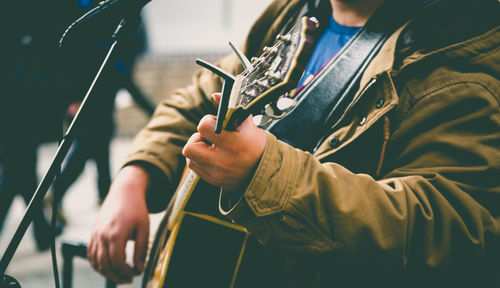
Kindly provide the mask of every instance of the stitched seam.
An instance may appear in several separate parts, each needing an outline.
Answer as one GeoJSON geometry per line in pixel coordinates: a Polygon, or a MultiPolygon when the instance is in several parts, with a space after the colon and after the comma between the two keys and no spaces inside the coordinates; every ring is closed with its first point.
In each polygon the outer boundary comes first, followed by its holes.
{"type": "MultiPolygon", "coordinates": [[[[498,28],[486,32],[480,35],[470,39],[439,49],[431,52],[423,57],[420,61],[431,57],[435,57],[435,55],[439,55],[443,54],[454,53],[458,50],[466,48],[479,42],[480,43],[489,39],[492,35],[497,33],[498,28]]],[[[417,62],[412,62],[405,65],[403,65],[400,69],[406,68],[409,65],[416,63],[417,62]]],[[[481,58],[476,58],[472,57],[472,59],[479,59],[481,58]]],[[[480,55],[476,57],[481,57],[480,55]]]]}
{"type": "MultiPolygon", "coordinates": [[[[282,194],[280,198],[279,206],[284,208],[285,209],[286,209],[286,205],[290,196],[292,188],[296,185],[295,184],[297,178],[297,174],[299,169],[290,169],[290,173],[287,178],[287,184],[282,192],[282,194]],[[292,176],[293,173],[293,178],[292,176]]],[[[298,151],[294,150],[294,156],[292,162],[293,162],[291,167],[297,167],[298,165],[298,151]]]]}
{"type": "MultiPolygon", "coordinates": [[[[492,98],[500,105],[500,100],[495,97],[495,94],[486,86],[479,82],[475,81],[461,81],[457,82],[445,82],[445,84],[441,87],[422,95],[422,96],[415,100],[415,103],[413,103],[412,108],[420,101],[430,95],[434,94],[443,89],[462,84],[470,84],[477,85],[481,87],[486,91],[487,91],[492,98]]],[[[410,110],[408,112],[412,110],[410,108],[410,110]]]]}
{"type": "Polygon", "coordinates": [[[481,54],[477,56],[472,58],[473,61],[478,61],[491,55],[495,55],[494,54],[499,52],[496,51],[500,50],[500,46],[496,47],[496,48],[491,50],[491,51],[485,53],[481,53],[481,54]]]}
{"type": "Polygon", "coordinates": [[[384,140],[381,149],[380,157],[377,169],[375,175],[379,178],[383,164],[388,141],[390,136],[390,121],[388,117],[384,115],[384,132],[383,130],[384,136],[384,140]]]}
{"type": "MultiPolygon", "coordinates": [[[[255,194],[248,196],[248,195],[245,196],[250,207],[254,213],[258,216],[264,216],[269,215],[284,209],[284,206],[282,205],[284,196],[288,199],[286,196],[290,193],[284,193],[288,191],[287,187],[293,187],[290,185],[284,185],[283,189],[279,195],[279,199],[277,203],[267,207],[260,204],[255,194]]],[[[250,184],[249,190],[256,190],[260,188],[263,177],[264,176],[260,175],[254,180],[256,181],[250,184]]],[[[269,155],[262,164],[262,167],[259,169],[265,171],[269,165],[273,153],[269,153],[269,155]]],[[[277,145],[273,140],[269,149],[270,151],[276,150],[274,145],[277,145]]],[[[291,178],[290,174],[295,170],[290,168],[286,178],[289,179],[291,178]]],[[[291,182],[288,179],[287,183],[291,182]]],[[[293,165],[289,167],[294,167],[293,165]]]]}
{"type": "MultiPolygon", "coordinates": [[[[261,159],[261,167],[257,170],[260,170],[256,177],[254,178],[250,184],[249,189],[250,191],[255,190],[262,185],[260,185],[260,184],[263,178],[262,172],[260,171],[266,171],[270,162],[270,158],[272,157],[272,153],[268,153],[265,158],[261,159]]],[[[251,193],[253,194],[251,197],[247,195],[244,196],[246,197],[248,202],[251,203],[261,209],[261,207],[259,206],[255,196],[255,193],[251,193]]],[[[268,140],[269,145],[269,150],[274,150],[274,141],[270,141],[268,140]]],[[[259,211],[254,211],[255,214],[261,214],[256,212],[258,212],[259,211]]],[[[254,210],[256,209],[251,209],[254,210]]]]}

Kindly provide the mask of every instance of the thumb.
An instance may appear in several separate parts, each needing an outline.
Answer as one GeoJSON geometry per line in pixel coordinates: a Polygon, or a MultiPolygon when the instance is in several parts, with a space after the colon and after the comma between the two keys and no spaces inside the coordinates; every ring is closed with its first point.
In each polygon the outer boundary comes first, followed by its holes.
{"type": "Polygon", "coordinates": [[[134,254],[133,258],[134,266],[138,271],[142,272],[144,269],[145,263],[144,265],[148,245],[149,235],[149,225],[147,222],[146,224],[138,225],[137,230],[134,249],[134,254]]]}

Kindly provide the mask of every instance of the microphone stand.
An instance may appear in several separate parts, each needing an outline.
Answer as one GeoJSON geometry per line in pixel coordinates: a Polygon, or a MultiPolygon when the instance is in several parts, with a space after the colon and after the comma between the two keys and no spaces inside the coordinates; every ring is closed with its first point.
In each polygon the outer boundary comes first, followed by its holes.
{"type": "MultiPolygon", "coordinates": [[[[112,36],[113,41],[109,49],[105,58],[91,84],[81,104],[79,109],[58,146],[57,151],[46,173],[37,188],[31,200],[26,209],[25,213],[0,262],[0,288],[21,287],[15,279],[5,273],[26,231],[33,219],[33,214],[36,209],[40,209],[43,200],[56,175],[60,170],[61,165],[65,158],[74,140],[80,126],[80,115],[84,115],[88,109],[86,104],[92,99],[93,90],[101,75],[110,59],[114,59],[114,53],[118,42],[125,33],[125,25],[129,22],[136,24],[136,29],[139,23],[139,10],[136,15],[132,14],[122,19],[115,30],[112,36]]],[[[127,29],[134,28],[127,26],[127,29]]]]}

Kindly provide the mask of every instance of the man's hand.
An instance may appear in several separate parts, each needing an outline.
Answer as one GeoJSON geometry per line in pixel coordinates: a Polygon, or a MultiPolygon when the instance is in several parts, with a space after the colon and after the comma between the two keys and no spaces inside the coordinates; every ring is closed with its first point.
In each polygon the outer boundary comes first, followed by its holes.
{"type": "Polygon", "coordinates": [[[87,250],[88,258],[93,268],[107,278],[118,284],[131,282],[133,277],[143,271],[149,233],[149,217],[145,199],[147,188],[149,184],[149,174],[140,166],[131,165],[123,168],[116,177],[102,206],[87,250]],[[133,268],[125,262],[125,249],[128,239],[135,239],[135,246],[133,260],[134,264],[133,268]]]}
{"type": "MultiPolygon", "coordinates": [[[[243,189],[258,163],[265,148],[267,140],[267,133],[253,124],[252,117],[247,118],[235,131],[222,131],[220,135],[214,133],[216,121],[216,117],[212,115],[207,115],[200,122],[197,129],[199,131],[191,136],[181,153],[186,157],[188,167],[196,173],[203,179],[213,185],[224,188],[229,191],[239,191],[243,189]]],[[[217,102],[220,96],[215,93],[214,97],[217,102]]]]}

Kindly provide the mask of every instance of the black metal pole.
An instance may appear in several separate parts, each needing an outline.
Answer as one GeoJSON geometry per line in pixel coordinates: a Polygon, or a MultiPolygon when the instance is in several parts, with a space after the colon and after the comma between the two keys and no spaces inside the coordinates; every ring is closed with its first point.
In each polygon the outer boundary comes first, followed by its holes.
{"type": "Polygon", "coordinates": [[[80,116],[88,110],[86,103],[88,102],[95,86],[98,81],[110,58],[112,57],[121,34],[126,23],[126,19],[122,19],[118,25],[113,35],[113,41],[104,60],[86,94],[78,111],[59,145],[51,164],[35,192],[16,231],[0,261],[0,288],[4,288],[4,280],[8,277],[5,273],[26,231],[33,219],[33,213],[35,209],[39,209],[45,196],[61,166],[71,146],[80,123],[80,116]]]}

